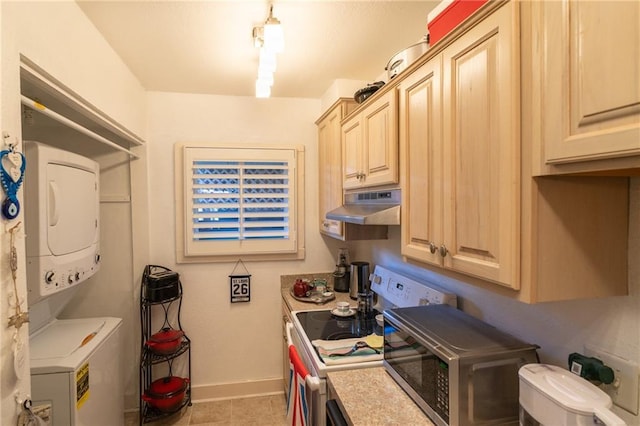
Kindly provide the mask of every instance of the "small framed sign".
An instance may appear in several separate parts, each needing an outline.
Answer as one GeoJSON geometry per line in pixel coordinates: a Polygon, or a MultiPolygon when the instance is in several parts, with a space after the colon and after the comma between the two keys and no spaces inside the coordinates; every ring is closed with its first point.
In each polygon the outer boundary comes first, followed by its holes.
{"type": "Polygon", "coordinates": [[[250,278],[251,276],[241,260],[239,259],[234,268],[231,275],[229,275],[230,281],[230,299],[231,303],[250,302],[250,278]],[[242,266],[245,270],[246,274],[241,275],[235,274],[238,264],[242,264],[242,266]]]}
{"type": "Polygon", "coordinates": [[[250,274],[245,276],[230,276],[231,288],[231,303],[244,302],[250,302],[250,274]]]}

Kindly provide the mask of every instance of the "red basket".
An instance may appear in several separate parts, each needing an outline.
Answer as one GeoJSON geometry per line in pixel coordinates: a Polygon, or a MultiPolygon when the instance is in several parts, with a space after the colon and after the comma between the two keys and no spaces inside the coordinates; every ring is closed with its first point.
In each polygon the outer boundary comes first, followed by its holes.
{"type": "Polygon", "coordinates": [[[453,0],[449,5],[444,8],[441,13],[429,20],[427,24],[430,38],[430,43],[432,46],[449,33],[484,4],[488,1],[486,0],[453,0]]]}

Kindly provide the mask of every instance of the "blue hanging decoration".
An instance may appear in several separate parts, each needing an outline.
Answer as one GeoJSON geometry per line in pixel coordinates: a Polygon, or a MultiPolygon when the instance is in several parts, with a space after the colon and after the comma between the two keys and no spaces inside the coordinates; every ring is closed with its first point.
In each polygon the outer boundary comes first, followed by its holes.
{"type": "Polygon", "coordinates": [[[11,220],[16,218],[20,211],[20,204],[17,197],[17,193],[22,183],[26,166],[26,160],[24,156],[21,152],[16,152],[13,145],[9,145],[9,149],[0,151],[0,181],[8,197],[2,203],[2,215],[7,219],[11,220]]]}

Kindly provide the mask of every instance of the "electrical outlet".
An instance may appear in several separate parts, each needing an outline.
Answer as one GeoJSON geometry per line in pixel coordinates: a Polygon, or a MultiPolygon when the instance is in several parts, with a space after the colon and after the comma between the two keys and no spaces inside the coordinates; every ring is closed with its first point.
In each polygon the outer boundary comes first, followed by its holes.
{"type": "Polygon", "coordinates": [[[598,348],[585,345],[585,355],[599,359],[606,365],[613,369],[615,377],[613,383],[608,385],[601,385],[600,388],[608,394],[612,399],[614,404],[630,412],[635,415],[638,415],[639,409],[639,390],[640,372],[638,364],[624,359],[598,348]]]}

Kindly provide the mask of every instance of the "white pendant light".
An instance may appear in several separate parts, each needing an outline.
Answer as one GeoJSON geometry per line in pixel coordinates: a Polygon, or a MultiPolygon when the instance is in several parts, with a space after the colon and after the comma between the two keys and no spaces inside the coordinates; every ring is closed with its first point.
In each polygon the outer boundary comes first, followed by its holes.
{"type": "Polygon", "coordinates": [[[259,98],[266,98],[270,97],[271,91],[271,86],[265,82],[258,79],[256,81],[256,97],[259,98]]]}
{"type": "Polygon", "coordinates": [[[269,16],[265,22],[264,29],[264,47],[276,53],[282,53],[284,50],[284,35],[281,23],[277,18],[273,17],[273,6],[271,4],[269,16]]]}
{"type": "Polygon", "coordinates": [[[276,69],[276,54],[284,51],[284,36],[282,26],[279,20],[273,16],[273,5],[270,5],[269,15],[265,22],[263,27],[253,27],[253,34],[254,46],[260,49],[259,58],[258,77],[256,80],[256,97],[263,98],[269,97],[271,92],[271,87],[274,83],[274,79],[273,75],[276,69]]]}
{"type": "Polygon", "coordinates": [[[272,86],[274,82],[273,72],[266,70],[267,71],[260,69],[258,71],[258,80],[266,83],[270,86],[272,86]]]}
{"type": "Polygon", "coordinates": [[[259,70],[275,72],[277,64],[275,52],[268,50],[263,47],[260,49],[259,62],[259,70]]]}

